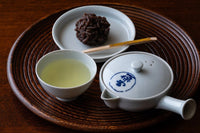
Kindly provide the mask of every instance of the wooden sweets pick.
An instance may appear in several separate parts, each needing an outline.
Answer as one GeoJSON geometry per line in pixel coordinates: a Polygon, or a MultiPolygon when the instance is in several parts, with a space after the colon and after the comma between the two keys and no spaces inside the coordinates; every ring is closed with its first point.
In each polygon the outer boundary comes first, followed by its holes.
{"type": "Polygon", "coordinates": [[[115,47],[129,45],[136,45],[145,43],[157,40],[157,37],[149,37],[147,38],[139,39],[130,41],[122,42],[108,45],[97,47],[84,50],[81,52],[87,53],[99,51],[109,49],[115,47]]]}

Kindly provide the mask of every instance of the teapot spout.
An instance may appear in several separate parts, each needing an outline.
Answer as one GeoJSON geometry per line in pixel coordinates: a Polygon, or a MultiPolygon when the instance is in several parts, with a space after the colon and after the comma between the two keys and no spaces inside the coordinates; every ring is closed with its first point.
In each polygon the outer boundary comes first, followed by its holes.
{"type": "Polygon", "coordinates": [[[104,102],[108,107],[113,108],[113,109],[118,107],[118,104],[119,98],[120,97],[116,96],[105,89],[105,91],[104,89],[101,95],[101,99],[105,101],[104,102]]]}
{"type": "Polygon", "coordinates": [[[187,120],[191,119],[194,115],[196,111],[196,103],[193,99],[181,100],[177,99],[167,96],[166,96],[162,98],[159,102],[157,106],[158,109],[162,109],[174,112],[181,115],[183,119],[187,120]]]}

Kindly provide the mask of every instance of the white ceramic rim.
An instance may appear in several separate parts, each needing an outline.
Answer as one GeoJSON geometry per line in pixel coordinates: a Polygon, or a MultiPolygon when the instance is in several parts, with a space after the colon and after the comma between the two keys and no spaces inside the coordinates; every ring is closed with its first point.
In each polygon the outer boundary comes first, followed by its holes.
{"type": "Polygon", "coordinates": [[[92,81],[95,77],[97,72],[97,66],[95,62],[91,57],[84,53],[76,50],[64,49],[66,50],[56,50],[48,53],[42,56],[37,62],[35,66],[35,72],[37,77],[39,81],[48,86],[51,87],[58,89],[72,89],[80,87],[85,85],[92,81]],[[71,87],[59,87],[51,85],[42,80],[39,75],[38,72],[37,73],[39,63],[45,58],[48,58],[49,55],[54,54],[61,52],[70,52],[68,51],[73,52],[74,52],[82,54],[86,56],[87,56],[88,59],[92,61],[95,65],[93,66],[95,66],[94,70],[95,68],[94,74],[93,72],[90,78],[90,80],[89,80],[85,83],[77,86],[71,87]]]}
{"type": "Polygon", "coordinates": [[[170,66],[165,60],[160,57],[153,54],[146,52],[136,51],[133,51],[129,52],[125,52],[117,55],[111,58],[105,62],[101,68],[99,76],[99,80],[100,82],[107,90],[108,91],[114,95],[116,95],[118,97],[123,99],[132,100],[140,101],[144,100],[148,100],[160,97],[161,96],[166,95],[166,94],[169,90],[173,82],[174,78],[173,72],[171,67],[170,66]],[[169,69],[171,77],[171,79],[167,87],[162,91],[161,92],[151,96],[143,98],[131,98],[119,96],[115,94],[112,93],[114,92],[110,91],[110,90],[106,85],[103,79],[103,75],[102,74],[104,70],[107,65],[108,64],[114,59],[120,56],[126,55],[128,54],[144,54],[156,57],[157,58],[163,62],[169,69]]]}
{"type": "MultiPolygon", "coordinates": [[[[60,44],[57,38],[57,37],[54,36],[56,35],[55,32],[56,28],[59,24],[61,20],[70,14],[71,14],[75,11],[87,9],[88,11],[88,8],[102,8],[102,10],[110,10],[110,12],[115,12],[117,14],[121,15],[128,20],[131,25],[132,29],[131,31],[134,31],[132,32],[133,36],[132,34],[132,39],[126,40],[128,41],[133,40],[135,39],[136,31],[134,23],[132,21],[127,15],[120,11],[116,9],[110,7],[98,5],[90,5],[86,6],[83,6],[72,9],[66,12],[59,17],[54,24],[52,30],[52,35],[53,39],[58,47],[62,50],[62,49],[66,49],[61,45],[60,44]]],[[[116,55],[128,49],[129,46],[123,46],[119,51],[103,57],[91,57],[97,62],[103,62],[103,60],[107,60],[107,59],[116,55]]]]}

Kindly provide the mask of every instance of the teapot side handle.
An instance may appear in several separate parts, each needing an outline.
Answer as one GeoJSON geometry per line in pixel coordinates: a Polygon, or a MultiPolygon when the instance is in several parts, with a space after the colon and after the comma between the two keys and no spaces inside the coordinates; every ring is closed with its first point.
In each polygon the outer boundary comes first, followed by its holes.
{"type": "Polygon", "coordinates": [[[164,96],[159,102],[160,103],[158,103],[156,108],[158,109],[162,109],[174,112],[182,116],[183,119],[187,120],[191,119],[194,115],[196,111],[196,104],[195,100],[191,98],[186,100],[182,100],[178,99],[168,96],[164,96]]]}

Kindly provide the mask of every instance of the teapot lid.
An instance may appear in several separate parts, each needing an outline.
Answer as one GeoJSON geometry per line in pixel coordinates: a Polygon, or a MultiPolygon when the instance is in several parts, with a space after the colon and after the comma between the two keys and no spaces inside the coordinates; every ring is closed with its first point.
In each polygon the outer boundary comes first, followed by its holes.
{"type": "Polygon", "coordinates": [[[163,93],[168,91],[172,84],[173,80],[173,72],[171,68],[168,63],[161,58],[153,54],[145,52],[133,51],[131,52],[126,52],[118,55],[112,58],[105,62],[101,69],[100,74],[100,81],[101,79],[103,85],[109,90],[116,95],[120,97],[131,98],[144,98],[151,97],[158,94],[163,93]]]}

